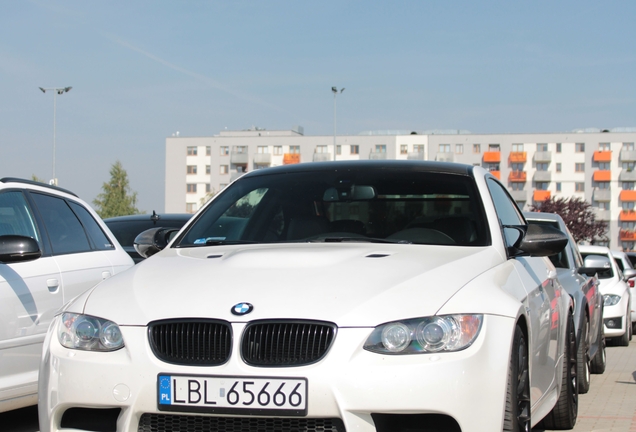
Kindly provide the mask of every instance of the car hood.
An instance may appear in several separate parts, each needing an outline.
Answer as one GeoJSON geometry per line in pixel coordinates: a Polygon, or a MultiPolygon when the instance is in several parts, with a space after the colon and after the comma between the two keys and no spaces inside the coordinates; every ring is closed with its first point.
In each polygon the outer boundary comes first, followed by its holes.
{"type": "MultiPolygon", "coordinates": [[[[385,245],[361,243],[333,244],[300,243],[296,244],[266,244],[242,246],[220,246],[180,249],[167,249],[127,271],[100,284],[88,295],[83,309],[84,313],[112,320],[120,325],[145,325],[154,320],[189,317],[201,317],[221,319],[236,322],[267,318],[316,319],[334,322],[340,326],[373,326],[387,321],[435,314],[454,294],[478,275],[504,260],[492,247],[473,247],[410,245],[385,245]],[[249,315],[240,317],[233,315],[230,309],[239,302],[250,302],[254,309],[249,315]]],[[[82,304],[70,307],[82,312],[82,304]]]]}

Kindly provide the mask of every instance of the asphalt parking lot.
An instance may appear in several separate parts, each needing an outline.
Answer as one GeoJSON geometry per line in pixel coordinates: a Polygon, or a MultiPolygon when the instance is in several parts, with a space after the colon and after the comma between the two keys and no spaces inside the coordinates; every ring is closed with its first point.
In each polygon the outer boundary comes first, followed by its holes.
{"type": "MultiPolygon", "coordinates": [[[[579,432],[636,432],[636,337],[628,347],[607,347],[607,367],[605,373],[601,375],[592,375],[591,387],[589,392],[579,397],[579,410],[577,422],[574,431],[579,432]]],[[[37,417],[37,407],[30,407],[0,414],[0,431],[5,432],[34,432],[39,431],[37,417]]],[[[544,430],[535,428],[532,432],[540,432],[544,430]]]]}

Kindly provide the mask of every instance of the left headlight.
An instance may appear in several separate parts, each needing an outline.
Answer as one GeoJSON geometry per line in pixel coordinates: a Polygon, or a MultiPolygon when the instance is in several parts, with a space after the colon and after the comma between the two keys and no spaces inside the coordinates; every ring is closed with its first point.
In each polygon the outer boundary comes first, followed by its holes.
{"type": "Polygon", "coordinates": [[[365,343],[363,349],[382,354],[411,354],[445,352],[459,351],[469,347],[474,341],[479,333],[483,320],[483,315],[472,314],[468,315],[451,315],[426,317],[386,323],[376,327],[365,343]]]}
{"type": "Polygon", "coordinates": [[[111,321],[87,315],[68,313],[63,313],[60,319],[57,333],[60,344],[67,348],[91,351],[113,351],[124,347],[124,343],[121,331],[117,324],[111,321]]]}

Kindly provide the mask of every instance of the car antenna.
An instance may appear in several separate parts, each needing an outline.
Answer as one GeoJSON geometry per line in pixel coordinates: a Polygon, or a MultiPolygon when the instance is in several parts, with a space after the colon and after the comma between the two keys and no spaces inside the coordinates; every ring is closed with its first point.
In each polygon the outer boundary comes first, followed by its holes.
{"type": "Polygon", "coordinates": [[[150,219],[155,223],[160,219],[160,216],[157,214],[156,213],[154,209],[153,212],[153,213],[150,219]]]}

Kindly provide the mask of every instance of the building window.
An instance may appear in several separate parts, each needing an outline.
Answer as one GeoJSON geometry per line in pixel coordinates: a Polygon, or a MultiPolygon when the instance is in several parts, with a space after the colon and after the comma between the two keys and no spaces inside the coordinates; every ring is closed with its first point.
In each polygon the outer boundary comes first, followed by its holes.
{"type": "Polygon", "coordinates": [[[561,192],[562,190],[562,183],[560,182],[556,182],[556,192],[561,192]]]}
{"type": "Polygon", "coordinates": [[[626,222],[624,221],[620,223],[620,228],[626,230],[634,230],[635,226],[635,222],[631,221],[626,222]]]}
{"type": "Polygon", "coordinates": [[[610,182],[598,182],[597,181],[596,186],[599,190],[608,190],[610,187],[610,182]]]}
{"type": "Polygon", "coordinates": [[[629,151],[633,151],[634,149],[634,143],[632,142],[624,142],[623,145],[623,150],[629,151]]]}
{"type": "Polygon", "coordinates": [[[610,162],[599,162],[598,165],[599,170],[610,170],[610,162]]]}
{"type": "Polygon", "coordinates": [[[336,148],[336,153],[337,155],[341,155],[342,153],[341,145],[337,145],[336,148]]]}
{"type": "Polygon", "coordinates": [[[197,166],[195,165],[188,165],[187,168],[187,174],[189,175],[193,175],[197,174],[197,166]]]}
{"type": "Polygon", "coordinates": [[[281,155],[282,153],[282,146],[274,146],[273,151],[274,151],[274,155],[281,155]]]}
{"type": "Polygon", "coordinates": [[[609,207],[610,203],[608,202],[598,202],[596,207],[602,210],[609,210],[609,207]]]}
{"type": "Polygon", "coordinates": [[[206,175],[210,175],[211,173],[211,167],[210,165],[206,165],[205,171],[206,175]]]}
{"type": "Polygon", "coordinates": [[[375,153],[386,153],[386,145],[375,145],[375,153]]]}
{"type": "Polygon", "coordinates": [[[548,182],[536,182],[535,188],[537,189],[535,190],[548,190],[548,182]]]}
{"type": "Polygon", "coordinates": [[[584,187],[584,183],[582,182],[576,182],[575,185],[575,191],[578,192],[584,192],[585,188],[584,187]]]}
{"type": "Polygon", "coordinates": [[[359,145],[351,145],[350,148],[350,154],[354,155],[358,155],[359,153],[359,145]]]}
{"type": "Polygon", "coordinates": [[[220,190],[224,189],[228,184],[226,183],[220,183],[219,186],[220,190]]]}
{"type": "Polygon", "coordinates": [[[300,146],[296,145],[291,145],[290,148],[290,153],[293,154],[299,154],[300,152],[300,146]]]}
{"type": "Polygon", "coordinates": [[[326,145],[318,145],[317,147],[316,145],[315,153],[324,154],[328,153],[328,146],[326,145]]]}
{"type": "Polygon", "coordinates": [[[523,152],[524,150],[524,144],[512,144],[512,151],[515,152],[523,152]]]}
{"type": "Polygon", "coordinates": [[[604,143],[599,143],[599,151],[610,151],[610,143],[608,142],[602,142],[604,143]]]}
{"type": "Polygon", "coordinates": [[[219,173],[222,174],[227,174],[229,173],[229,169],[228,165],[220,165],[220,169],[219,173]]]}
{"type": "Polygon", "coordinates": [[[247,146],[235,146],[234,153],[239,154],[244,154],[248,152],[247,150],[247,146]]]}
{"type": "Polygon", "coordinates": [[[221,146],[220,149],[220,154],[221,156],[225,156],[229,155],[229,146],[221,146]]]}
{"type": "Polygon", "coordinates": [[[188,146],[187,149],[187,155],[190,156],[197,156],[197,147],[195,146],[188,146]]]}
{"type": "Polygon", "coordinates": [[[562,172],[562,164],[560,163],[556,163],[556,172],[562,172]]]}
{"type": "Polygon", "coordinates": [[[489,151],[492,152],[499,152],[500,150],[500,145],[498,144],[489,144],[489,151]]]}
{"type": "Polygon", "coordinates": [[[556,151],[557,153],[561,153],[562,151],[562,143],[556,143],[556,151]]]}
{"type": "Polygon", "coordinates": [[[473,153],[481,153],[481,149],[480,144],[473,144],[473,153]]]}
{"type": "Polygon", "coordinates": [[[415,144],[417,145],[413,145],[413,151],[417,153],[424,153],[424,145],[422,144],[415,144]]]}
{"type": "Polygon", "coordinates": [[[267,146],[258,146],[257,149],[257,153],[260,154],[268,154],[269,152],[269,147],[267,146]]]}
{"type": "Polygon", "coordinates": [[[187,189],[187,193],[196,193],[197,191],[197,184],[188,184],[186,185],[187,189]]]}
{"type": "Polygon", "coordinates": [[[463,154],[464,152],[463,144],[456,144],[455,147],[455,153],[458,154],[463,154]]]}
{"type": "Polygon", "coordinates": [[[408,154],[408,145],[400,145],[400,154],[408,154]]]}
{"type": "Polygon", "coordinates": [[[634,206],[635,202],[631,201],[623,201],[621,204],[622,210],[626,211],[630,211],[634,210],[634,206]]]}
{"type": "Polygon", "coordinates": [[[623,182],[622,185],[622,189],[627,190],[634,190],[636,182],[623,182]]]}
{"type": "Polygon", "coordinates": [[[206,156],[211,156],[211,146],[206,146],[206,156]]]}
{"type": "MultiPolygon", "coordinates": [[[[633,242],[622,242],[622,247],[623,251],[633,251],[635,243],[633,242]]],[[[596,245],[601,245],[602,242],[597,242],[596,245]]],[[[604,245],[602,246],[606,246],[608,245],[604,245]]]]}
{"type": "Polygon", "coordinates": [[[511,185],[512,190],[515,191],[520,191],[524,189],[525,183],[521,182],[513,182],[511,185]]]}
{"type": "Polygon", "coordinates": [[[548,144],[546,143],[537,143],[537,151],[540,152],[544,152],[548,151],[548,144]]]}
{"type": "Polygon", "coordinates": [[[635,162],[622,162],[622,168],[627,170],[628,171],[633,171],[635,164],[635,162]]]}
{"type": "Polygon", "coordinates": [[[539,171],[548,171],[548,163],[537,163],[536,166],[536,170],[539,171]]]}
{"type": "Polygon", "coordinates": [[[209,194],[211,191],[211,186],[208,182],[206,185],[205,183],[205,190],[206,194],[209,194]]]}
{"type": "Polygon", "coordinates": [[[584,172],[585,170],[585,164],[583,163],[575,163],[575,172],[584,172]]]}
{"type": "Polygon", "coordinates": [[[576,143],[575,146],[575,152],[579,152],[580,153],[585,152],[585,143],[576,143]]]}
{"type": "Polygon", "coordinates": [[[196,211],[196,203],[186,203],[186,213],[195,213],[196,211]]]}
{"type": "Polygon", "coordinates": [[[441,153],[450,153],[451,151],[450,144],[439,144],[439,148],[438,152],[441,153]]]}
{"type": "Polygon", "coordinates": [[[512,163],[511,166],[512,171],[517,172],[523,171],[523,163],[512,163]]]}

